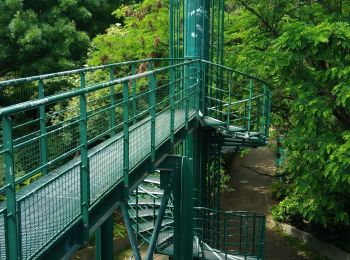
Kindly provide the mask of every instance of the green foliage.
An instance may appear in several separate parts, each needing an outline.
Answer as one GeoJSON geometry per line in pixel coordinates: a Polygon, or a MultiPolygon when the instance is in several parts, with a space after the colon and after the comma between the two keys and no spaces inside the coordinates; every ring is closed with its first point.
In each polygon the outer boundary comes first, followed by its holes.
{"type": "Polygon", "coordinates": [[[269,192],[270,192],[273,199],[279,201],[283,200],[287,195],[288,191],[288,185],[284,182],[277,180],[274,180],[269,188],[269,192]]]}
{"type": "Polygon", "coordinates": [[[139,4],[123,6],[113,12],[117,19],[122,19],[125,23],[113,25],[108,29],[106,34],[97,36],[93,41],[89,56],[89,65],[97,65],[123,61],[126,60],[134,60],[151,57],[153,58],[162,57],[167,57],[168,45],[168,1],[146,0],[139,4]]]}
{"type": "Polygon", "coordinates": [[[17,72],[17,76],[30,75],[51,72],[68,69],[83,65],[90,43],[90,38],[101,32],[110,24],[115,22],[115,18],[110,13],[120,4],[113,0],[105,0],[101,1],[93,0],[84,1],[78,0],[46,1],[41,0],[39,1],[5,0],[0,2],[0,62],[2,66],[0,70],[0,76],[6,75],[10,72],[17,72]]]}
{"type": "Polygon", "coordinates": [[[301,216],[308,221],[326,226],[341,224],[349,226],[350,200],[350,164],[349,160],[350,148],[350,90],[349,86],[350,54],[350,26],[348,16],[350,3],[342,1],[274,1],[270,0],[258,1],[253,0],[245,1],[238,0],[229,2],[230,9],[227,15],[226,42],[226,52],[232,54],[228,57],[225,64],[270,80],[274,87],[273,110],[272,122],[278,134],[284,134],[286,141],[284,145],[287,150],[287,179],[290,186],[287,192],[287,197],[272,211],[279,219],[286,219],[295,216],[301,216]]]}

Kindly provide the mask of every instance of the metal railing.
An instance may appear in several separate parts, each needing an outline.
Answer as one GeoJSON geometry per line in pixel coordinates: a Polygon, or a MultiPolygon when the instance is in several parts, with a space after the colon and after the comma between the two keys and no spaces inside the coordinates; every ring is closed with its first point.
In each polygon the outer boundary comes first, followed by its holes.
{"type": "Polygon", "coordinates": [[[199,78],[198,61],[162,60],[153,59],[141,61],[141,66],[147,66],[144,72],[134,73],[135,67],[140,61],[103,66],[10,81],[0,83],[3,89],[16,85],[19,89],[22,84],[38,84],[42,96],[31,98],[19,104],[6,106],[0,109],[2,139],[0,143],[0,161],[4,163],[0,170],[0,192],[6,199],[0,206],[5,207],[9,217],[5,218],[6,231],[1,235],[7,242],[0,245],[0,253],[4,252],[5,244],[10,258],[16,258],[17,251],[22,259],[34,257],[40,249],[48,244],[63,231],[66,226],[80,217],[88,225],[90,207],[102,197],[112,186],[121,181],[128,187],[128,175],[136,165],[149,156],[154,163],[156,149],[163,142],[169,139],[173,141],[175,132],[182,128],[188,127],[189,120],[197,115],[198,103],[199,83],[192,79],[199,78]],[[45,80],[52,80],[67,75],[73,83],[66,92],[45,96],[45,80]],[[162,67],[155,67],[157,62],[165,62],[162,67]],[[103,72],[106,68],[110,74],[103,72]]]}
{"type": "Polygon", "coordinates": [[[196,207],[194,210],[194,235],[197,236],[201,244],[202,256],[204,259],[213,253],[218,254],[223,259],[231,259],[230,256],[236,256],[236,255],[251,259],[263,259],[264,255],[265,227],[265,215],[258,213],[239,211],[220,211],[212,209],[200,207],[196,207]]]}
{"type": "Polygon", "coordinates": [[[264,82],[253,77],[213,63],[197,60],[171,59],[148,59],[139,61],[133,61],[0,82],[0,98],[3,106],[0,110],[1,125],[0,152],[0,183],[0,221],[0,236],[6,239],[0,245],[1,258],[8,252],[10,258],[17,258],[17,252],[22,259],[34,257],[71,223],[80,217],[86,225],[89,220],[89,209],[117,183],[123,181],[126,187],[129,185],[129,174],[139,163],[149,157],[154,164],[157,147],[167,140],[173,143],[175,133],[180,129],[188,129],[189,121],[198,115],[199,110],[212,117],[225,122],[229,131],[231,126],[238,127],[249,134],[254,131],[263,136],[268,136],[268,123],[270,93],[264,82]],[[11,97],[15,97],[20,103],[14,105],[11,97]]]}

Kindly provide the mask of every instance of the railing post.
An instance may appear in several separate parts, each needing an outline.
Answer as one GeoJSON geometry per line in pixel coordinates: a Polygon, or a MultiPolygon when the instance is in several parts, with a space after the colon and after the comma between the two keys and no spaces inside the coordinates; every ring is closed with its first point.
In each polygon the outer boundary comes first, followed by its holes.
{"type": "Polygon", "coordinates": [[[262,134],[266,134],[265,130],[266,126],[266,110],[267,112],[266,108],[267,94],[267,89],[265,83],[263,86],[263,99],[262,112],[261,129],[262,134]]]}
{"type": "Polygon", "coordinates": [[[256,107],[257,105],[256,114],[256,132],[259,132],[260,131],[259,127],[260,129],[260,118],[261,106],[260,108],[261,102],[261,97],[259,97],[261,96],[257,97],[257,101],[255,102],[257,102],[256,107]]]}
{"type": "Polygon", "coordinates": [[[251,127],[251,119],[252,105],[252,101],[253,87],[253,83],[252,79],[250,79],[249,84],[249,99],[248,116],[248,135],[250,135],[251,127]]]}
{"type": "Polygon", "coordinates": [[[124,195],[127,197],[128,196],[129,180],[128,176],[129,172],[129,108],[128,104],[129,100],[128,86],[127,82],[123,82],[123,137],[123,179],[126,193],[128,193],[124,195]]]}
{"type": "Polygon", "coordinates": [[[224,215],[224,248],[223,246],[225,256],[225,260],[227,260],[227,254],[228,254],[226,246],[227,246],[228,240],[228,226],[227,213],[223,213],[224,215]]]}
{"type": "MultiPolygon", "coordinates": [[[[174,95],[175,95],[174,85],[175,77],[175,73],[174,68],[171,68],[170,71],[170,80],[171,82],[169,87],[170,103],[170,133],[171,151],[173,148],[174,143],[175,125],[175,99],[174,95]]],[[[173,62],[172,63],[173,65],[173,62]]]]}
{"type": "MultiPolygon", "coordinates": [[[[43,105],[39,107],[40,128],[40,152],[41,166],[45,166],[42,169],[42,175],[46,175],[48,171],[47,166],[48,159],[47,148],[48,150],[47,141],[47,132],[45,114],[45,105],[43,105]]],[[[42,80],[38,80],[38,93],[39,99],[41,99],[45,97],[44,90],[44,85],[42,80]]]]}
{"type": "Polygon", "coordinates": [[[230,73],[229,79],[228,90],[228,100],[227,117],[227,127],[231,126],[230,125],[231,109],[231,89],[232,85],[231,82],[232,84],[233,73],[230,73]]]}
{"type": "Polygon", "coordinates": [[[189,113],[189,95],[190,70],[189,65],[185,65],[185,75],[184,92],[184,99],[183,99],[185,103],[185,125],[186,133],[188,129],[189,113]],[[188,76],[189,78],[187,78],[188,76]]]}
{"type": "MultiPolygon", "coordinates": [[[[111,84],[110,87],[110,104],[111,102],[110,109],[111,107],[110,116],[110,124],[111,134],[113,137],[116,133],[115,124],[115,91],[114,84],[111,84]]],[[[114,75],[115,67],[116,66],[111,66],[110,69],[109,74],[110,82],[114,81],[115,77],[114,75]]]]}
{"type": "Polygon", "coordinates": [[[267,105],[266,122],[266,130],[265,128],[266,134],[266,138],[269,138],[269,133],[270,121],[270,117],[271,101],[271,92],[269,89],[267,92],[267,105]]]}
{"type": "MultiPolygon", "coordinates": [[[[89,164],[88,152],[87,139],[87,99],[85,94],[80,94],[80,119],[79,123],[80,133],[80,143],[81,165],[81,211],[83,223],[83,239],[84,245],[87,245],[89,237],[89,218],[90,196],[90,187],[89,164]]],[[[85,73],[81,71],[80,76],[80,88],[85,88],[85,73]]]]}
{"type": "Polygon", "coordinates": [[[149,77],[150,101],[149,110],[150,108],[151,128],[151,171],[155,171],[156,148],[156,98],[156,94],[157,84],[155,75],[152,73],[149,77]]]}
{"type": "Polygon", "coordinates": [[[15,173],[14,166],[13,140],[12,133],[12,123],[10,117],[4,116],[2,119],[3,130],[4,152],[5,150],[4,157],[5,179],[6,191],[6,205],[7,209],[6,220],[6,225],[7,229],[5,233],[6,233],[6,240],[9,259],[18,259],[18,251],[19,239],[17,229],[16,199],[15,173]]]}
{"type": "MultiPolygon", "coordinates": [[[[133,124],[136,124],[136,94],[136,82],[134,78],[132,81],[132,109],[133,113],[132,111],[133,119],[133,124]]],[[[132,75],[135,75],[136,73],[136,69],[134,64],[132,64],[132,75]]]]}

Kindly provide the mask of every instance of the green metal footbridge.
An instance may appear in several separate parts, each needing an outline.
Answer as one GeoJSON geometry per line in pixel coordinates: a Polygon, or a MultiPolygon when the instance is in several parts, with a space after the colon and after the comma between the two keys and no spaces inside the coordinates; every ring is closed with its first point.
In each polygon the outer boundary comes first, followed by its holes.
{"type": "Polygon", "coordinates": [[[223,57],[224,0],[212,1],[206,0],[186,1],[170,0],[170,43],[169,58],[156,58],[111,64],[0,82],[0,132],[0,259],[68,259],[79,249],[88,245],[89,240],[95,235],[97,259],[113,259],[113,213],[121,210],[135,259],[141,259],[139,247],[144,244],[148,249],[145,258],[151,260],[155,252],[177,259],[264,259],[265,216],[259,213],[234,211],[228,212],[220,210],[222,155],[267,144],[269,135],[270,91],[267,83],[257,78],[224,66],[223,57]]]}

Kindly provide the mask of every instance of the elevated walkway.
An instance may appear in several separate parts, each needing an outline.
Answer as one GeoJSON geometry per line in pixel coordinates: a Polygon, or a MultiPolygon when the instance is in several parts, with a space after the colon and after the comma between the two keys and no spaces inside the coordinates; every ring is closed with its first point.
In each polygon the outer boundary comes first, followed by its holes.
{"type": "MultiPolygon", "coordinates": [[[[5,94],[7,89],[18,91],[32,89],[34,93],[21,103],[7,106],[0,109],[2,139],[0,143],[0,156],[4,166],[0,171],[0,195],[5,198],[0,204],[0,259],[55,259],[68,256],[81,247],[87,245],[89,238],[120,205],[124,206],[126,196],[134,191],[146,177],[148,173],[152,173],[177,144],[182,142],[190,134],[203,126],[213,134],[212,142],[220,152],[236,151],[246,147],[264,145],[268,139],[269,93],[264,83],[255,78],[212,63],[198,60],[185,60],[150,59],[141,61],[128,62],[10,81],[0,82],[0,88],[5,94]],[[211,66],[220,69],[223,75],[220,79],[213,75],[208,75],[203,79],[203,72],[208,71],[211,66]],[[62,87],[69,84],[68,91],[49,93],[59,83],[62,87]],[[147,64],[148,72],[136,74],[136,65],[147,64]],[[241,93],[231,93],[233,83],[243,85],[241,93]],[[231,75],[237,72],[241,78],[234,81],[231,75]],[[252,81],[258,82],[255,89],[252,81]],[[240,97],[245,102],[237,102],[240,97]],[[184,73],[187,69],[192,73],[184,73]]],[[[150,209],[142,209],[137,217],[147,218],[150,209]]],[[[161,232],[159,238],[164,242],[170,239],[166,234],[167,229],[161,232]]],[[[152,226],[142,226],[138,231],[142,233],[151,230],[152,226]]],[[[141,186],[138,190],[143,193],[157,193],[141,186]]],[[[149,176],[145,181],[157,185],[159,181],[149,176]]],[[[164,226],[171,226],[171,221],[166,219],[164,226]]],[[[141,199],[136,205],[143,205],[141,199]]]]}

